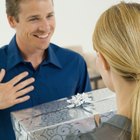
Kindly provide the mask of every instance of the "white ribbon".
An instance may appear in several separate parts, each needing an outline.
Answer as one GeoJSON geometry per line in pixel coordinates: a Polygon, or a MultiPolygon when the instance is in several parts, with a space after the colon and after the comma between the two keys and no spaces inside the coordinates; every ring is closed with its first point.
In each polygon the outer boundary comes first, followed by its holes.
{"type": "Polygon", "coordinates": [[[79,94],[79,93],[76,95],[71,97],[73,98],[66,101],[70,104],[66,107],[69,108],[71,108],[80,107],[86,111],[90,113],[96,112],[95,111],[95,110],[93,102],[93,97],[92,96],[88,96],[90,95],[86,93],[79,94]]]}

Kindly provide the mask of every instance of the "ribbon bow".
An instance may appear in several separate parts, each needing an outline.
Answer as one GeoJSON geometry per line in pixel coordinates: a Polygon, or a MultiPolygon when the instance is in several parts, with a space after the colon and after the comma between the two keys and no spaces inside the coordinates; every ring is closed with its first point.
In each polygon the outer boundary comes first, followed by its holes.
{"type": "Polygon", "coordinates": [[[96,112],[95,111],[95,110],[93,102],[93,97],[92,96],[88,96],[90,95],[86,93],[85,95],[85,93],[79,94],[79,93],[76,95],[71,97],[73,98],[66,101],[70,104],[66,107],[71,108],[80,107],[86,111],[90,113],[96,112]]]}

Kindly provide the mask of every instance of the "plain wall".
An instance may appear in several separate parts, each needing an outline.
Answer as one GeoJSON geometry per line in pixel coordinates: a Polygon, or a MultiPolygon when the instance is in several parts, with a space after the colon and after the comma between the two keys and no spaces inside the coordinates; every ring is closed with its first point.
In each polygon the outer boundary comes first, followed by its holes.
{"type": "MultiPolygon", "coordinates": [[[[121,1],[119,0],[54,0],[54,4],[56,19],[56,29],[51,41],[63,47],[66,46],[82,46],[84,50],[89,51],[93,51],[92,46],[92,33],[94,29],[95,25],[96,22],[102,12],[110,6],[119,2],[121,1]]],[[[1,46],[8,43],[11,39],[15,32],[9,25],[7,21],[5,10],[5,0],[0,0],[0,17],[1,15],[0,22],[0,46],[1,46]]],[[[140,0],[124,0],[127,2],[140,2],[140,0]]]]}

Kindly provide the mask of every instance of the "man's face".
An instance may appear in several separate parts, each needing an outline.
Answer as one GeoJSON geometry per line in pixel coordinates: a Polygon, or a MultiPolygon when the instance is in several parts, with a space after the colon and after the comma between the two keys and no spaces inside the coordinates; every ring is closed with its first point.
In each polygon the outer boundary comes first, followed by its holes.
{"type": "Polygon", "coordinates": [[[14,18],[12,27],[15,28],[16,32],[16,37],[19,48],[24,49],[35,51],[38,50],[42,50],[44,51],[48,46],[50,42],[51,36],[53,35],[55,27],[55,22],[54,11],[53,7],[52,0],[30,0],[22,2],[21,1],[20,8],[20,12],[18,16],[19,18],[19,22],[17,22],[14,18]]]}

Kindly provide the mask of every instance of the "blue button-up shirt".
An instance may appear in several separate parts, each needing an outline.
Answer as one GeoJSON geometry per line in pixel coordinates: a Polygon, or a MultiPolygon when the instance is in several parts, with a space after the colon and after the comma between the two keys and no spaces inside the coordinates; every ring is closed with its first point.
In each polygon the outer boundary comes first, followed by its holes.
{"type": "Polygon", "coordinates": [[[1,110],[0,111],[0,140],[15,140],[15,137],[11,122],[10,113],[12,111],[28,108],[37,105],[47,102],[66,97],[69,97],[77,93],[79,93],[86,92],[91,90],[89,78],[88,76],[86,64],[82,57],[78,54],[69,50],[62,48],[58,47],[58,46],[51,43],[46,51],[47,56],[38,67],[36,70],[35,70],[30,62],[26,62],[24,61],[20,51],[19,50],[17,45],[15,35],[14,37],[9,44],[1,48],[0,49],[0,69],[3,68],[6,70],[6,74],[2,82],[4,83],[10,80],[14,77],[22,72],[26,71],[30,72],[27,78],[31,77],[35,77],[35,82],[33,84],[35,88],[34,90],[27,94],[31,97],[27,102],[21,103],[7,109],[1,110]]]}

